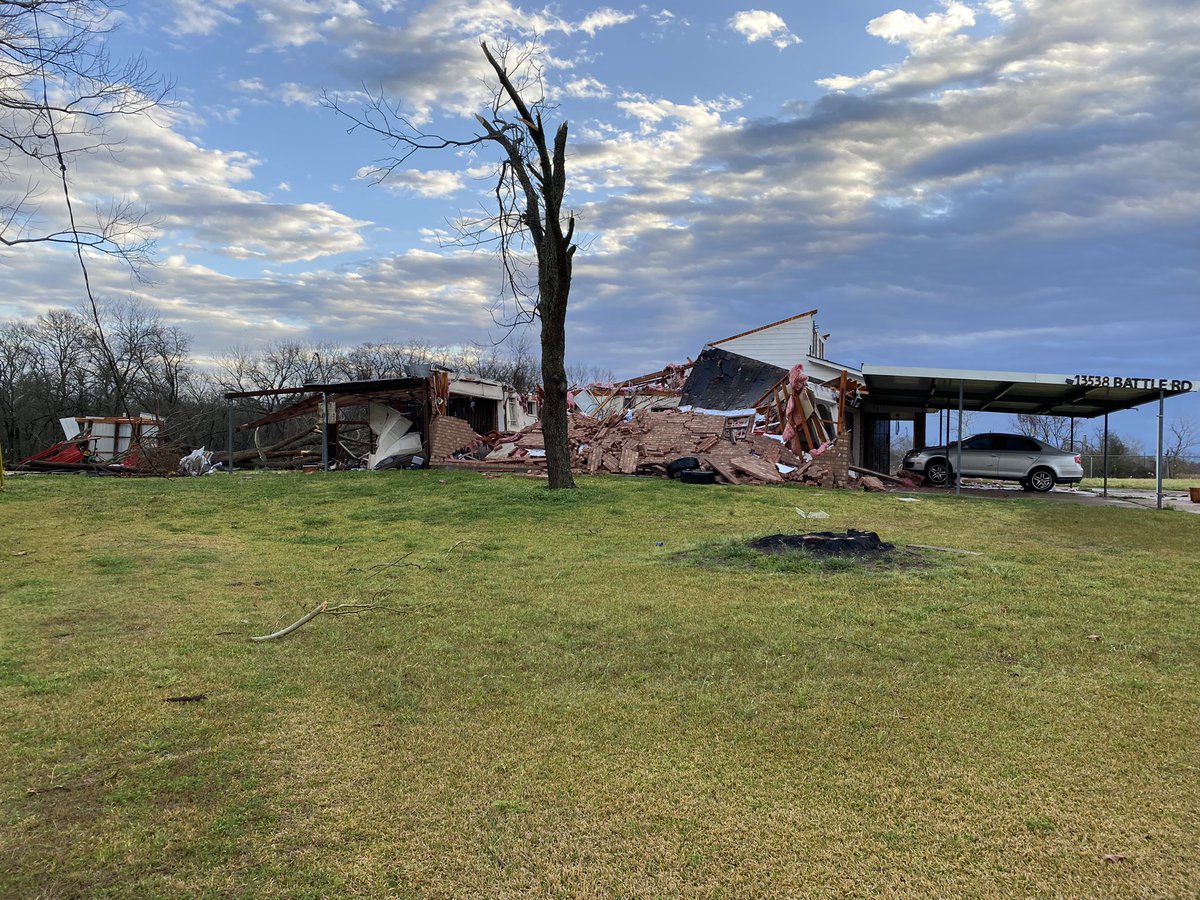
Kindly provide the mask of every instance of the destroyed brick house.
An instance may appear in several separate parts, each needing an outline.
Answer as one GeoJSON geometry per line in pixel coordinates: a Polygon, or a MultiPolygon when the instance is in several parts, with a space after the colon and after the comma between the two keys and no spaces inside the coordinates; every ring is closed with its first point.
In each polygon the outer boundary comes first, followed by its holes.
{"type": "MultiPolygon", "coordinates": [[[[577,472],[597,474],[674,474],[683,468],[689,480],[734,483],[815,483],[842,487],[851,481],[851,466],[864,471],[887,469],[887,427],[875,427],[876,418],[865,412],[861,372],[825,359],[825,340],[811,311],[707,344],[695,359],[615,384],[592,384],[573,388],[569,436],[577,472]]],[[[545,446],[536,415],[536,397],[523,397],[500,382],[434,370],[420,377],[303,386],[272,391],[227,393],[227,400],[289,401],[236,427],[254,434],[255,449],[228,453],[234,464],[386,468],[434,465],[492,471],[538,472],[544,466],[545,446]],[[263,440],[262,433],[294,420],[304,420],[300,431],[263,440]]]]}
{"type": "MultiPolygon", "coordinates": [[[[882,474],[888,469],[890,415],[869,411],[862,372],[827,359],[813,310],[706,344],[696,358],[615,384],[592,384],[572,388],[569,437],[576,470],[584,474],[683,474],[684,480],[732,483],[801,483],[848,486],[855,473],[882,474]]],[[[538,473],[544,466],[545,448],[538,418],[539,392],[525,396],[499,381],[434,368],[405,377],[225,393],[230,417],[226,451],[197,460],[195,452],[173,464],[189,474],[211,470],[213,464],[278,468],[408,468],[435,465],[498,472],[538,473]],[[235,432],[249,434],[253,446],[235,450],[235,432]]],[[[139,450],[163,426],[162,422],[89,420],[84,436],[69,428],[53,464],[140,468],[149,455],[139,450]]],[[[167,462],[160,458],[153,467],[156,472],[167,462]]]]}
{"type": "MultiPolygon", "coordinates": [[[[655,472],[665,470],[673,458],[690,458],[721,481],[736,483],[799,481],[832,485],[849,484],[852,470],[884,474],[889,466],[891,414],[869,413],[861,371],[826,359],[825,339],[816,326],[817,309],[706,344],[696,359],[618,383],[589,385],[574,397],[581,415],[574,418],[572,435],[583,472],[655,472]]],[[[529,437],[520,438],[511,452],[502,442],[495,453],[510,458],[528,445],[529,437]]]]}
{"type": "MultiPolygon", "coordinates": [[[[801,482],[841,486],[850,483],[852,466],[865,471],[888,468],[887,428],[864,410],[865,389],[860,371],[825,359],[825,340],[811,311],[706,344],[695,359],[615,384],[591,384],[573,388],[569,437],[576,470],[584,474],[673,474],[684,468],[689,479],[739,483],[801,482]]],[[[493,472],[537,472],[544,467],[545,446],[537,418],[538,396],[523,396],[502,382],[439,370],[410,377],[324,384],[225,394],[231,405],[251,401],[270,408],[235,426],[237,431],[252,433],[254,448],[234,451],[232,417],[229,446],[222,459],[234,465],[329,468],[387,468],[435,465],[493,472]]]]}

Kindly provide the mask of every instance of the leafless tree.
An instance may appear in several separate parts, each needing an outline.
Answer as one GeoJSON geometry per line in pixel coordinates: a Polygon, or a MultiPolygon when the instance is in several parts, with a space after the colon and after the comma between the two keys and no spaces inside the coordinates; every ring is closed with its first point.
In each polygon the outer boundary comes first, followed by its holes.
{"type": "Polygon", "coordinates": [[[506,300],[512,304],[506,324],[515,326],[541,320],[541,379],[545,395],[542,416],[550,488],[574,488],[568,439],[567,382],[565,371],[565,324],[575,251],[573,214],[564,211],[568,125],[564,120],[549,137],[542,115],[550,111],[544,95],[540,70],[532,53],[505,48],[495,55],[484,42],[480,47],[497,81],[487,115],[475,115],[481,130],[460,139],[449,138],[423,130],[382,94],[371,97],[365,107],[350,109],[335,96],[326,95],[326,105],[351,121],[350,131],[364,129],[382,137],[396,153],[375,168],[376,181],[384,181],[417,152],[427,150],[473,150],[492,143],[501,151],[493,195],[496,211],[481,220],[460,222],[460,239],[465,243],[495,245],[502,264],[506,300]],[[525,252],[532,247],[537,279],[530,279],[525,252]]]}
{"type": "MultiPolygon", "coordinates": [[[[311,344],[299,341],[283,341],[270,344],[258,351],[243,347],[236,348],[219,359],[215,378],[224,391],[266,391],[311,384],[329,383],[357,377],[355,363],[345,351],[330,344],[311,344]]],[[[253,404],[262,412],[267,412],[282,404],[292,402],[292,396],[258,398],[253,404]]]]}
{"type": "Polygon", "coordinates": [[[1183,472],[1186,457],[1189,452],[1200,443],[1200,426],[1194,420],[1186,418],[1174,418],[1168,426],[1169,438],[1165,443],[1163,454],[1168,466],[1168,477],[1175,477],[1183,472]]]}
{"type": "Polygon", "coordinates": [[[1020,433],[1060,448],[1065,448],[1070,444],[1072,431],[1071,420],[1066,417],[1040,416],[1022,413],[1014,416],[1015,426],[1020,433]]]}
{"type": "Polygon", "coordinates": [[[577,362],[567,367],[567,373],[570,384],[575,387],[584,388],[591,384],[607,384],[616,381],[616,376],[612,370],[598,366],[577,362]]]}
{"type": "Polygon", "coordinates": [[[102,325],[111,338],[110,352],[102,349],[89,309],[52,309],[30,321],[0,322],[0,440],[20,458],[61,438],[57,419],[70,416],[101,413],[113,407],[116,381],[122,381],[135,412],[153,412],[184,427],[196,410],[209,404],[213,393],[187,360],[191,337],[176,327],[166,325],[154,309],[131,299],[99,304],[102,325]]]}
{"type": "Polygon", "coordinates": [[[175,326],[168,326],[154,307],[132,298],[101,304],[101,317],[108,335],[112,356],[118,367],[114,373],[105,371],[105,352],[98,344],[98,336],[92,328],[92,357],[99,368],[96,373],[99,383],[94,392],[102,406],[111,405],[117,397],[105,398],[106,392],[115,392],[115,385],[122,385],[131,404],[138,407],[131,412],[148,411],[164,413],[178,404],[187,389],[186,383],[191,374],[188,359],[192,337],[175,326]]]}
{"type": "MultiPolygon", "coordinates": [[[[154,246],[140,211],[124,200],[96,206],[91,217],[76,209],[70,160],[78,154],[116,147],[106,124],[111,118],[144,114],[165,100],[171,85],[148,70],[141,58],[116,63],[108,54],[104,37],[111,29],[111,6],[106,0],[0,0],[0,246],[12,248],[30,244],[63,244],[73,248],[80,267],[96,333],[110,373],[117,372],[117,360],[107,343],[97,302],[92,292],[85,250],[122,259],[136,275],[149,260],[154,246]],[[47,208],[48,190],[62,196],[61,216],[45,222],[40,216],[47,208]]],[[[120,404],[128,412],[123,383],[113,384],[120,404]]]]}
{"type": "Polygon", "coordinates": [[[111,5],[103,0],[10,0],[0,3],[0,179],[0,244],[11,247],[33,243],[58,243],[119,257],[135,269],[148,260],[152,245],[144,227],[143,216],[132,204],[119,200],[97,207],[87,219],[74,208],[70,191],[70,160],[78,154],[115,147],[105,123],[109,118],[142,114],[162,103],[170,87],[165,80],[149,71],[141,58],[117,62],[108,55],[104,38],[111,29],[111,5]],[[57,185],[65,206],[61,221],[41,222],[47,183],[57,185]]]}

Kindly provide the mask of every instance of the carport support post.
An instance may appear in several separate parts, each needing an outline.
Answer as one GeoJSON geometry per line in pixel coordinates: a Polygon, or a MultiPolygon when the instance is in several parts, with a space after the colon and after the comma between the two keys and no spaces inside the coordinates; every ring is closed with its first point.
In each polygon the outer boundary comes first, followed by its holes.
{"type": "Polygon", "coordinates": [[[1163,448],[1164,400],[1165,396],[1164,392],[1160,387],[1157,423],[1156,456],[1156,501],[1157,509],[1161,510],[1163,506],[1163,448]]]}
{"type": "Polygon", "coordinates": [[[956,476],[955,480],[956,490],[956,495],[961,495],[961,469],[962,447],[962,428],[964,396],[963,381],[959,380],[959,395],[957,429],[957,459],[955,469],[956,476]]]}
{"type": "Polygon", "coordinates": [[[234,435],[233,400],[227,400],[227,439],[228,469],[231,476],[234,472],[234,435]]]}
{"type": "Polygon", "coordinates": [[[1109,422],[1109,415],[1105,412],[1104,419],[1103,460],[1103,496],[1107,498],[1108,494],[1109,462],[1109,432],[1108,428],[1109,422]]]}

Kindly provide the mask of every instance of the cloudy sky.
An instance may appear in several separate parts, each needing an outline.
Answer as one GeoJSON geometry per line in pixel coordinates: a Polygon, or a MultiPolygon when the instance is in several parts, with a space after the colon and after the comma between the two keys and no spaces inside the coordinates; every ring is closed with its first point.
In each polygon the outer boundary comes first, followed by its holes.
{"type": "MultiPolygon", "coordinates": [[[[195,335],[199,353],[292,338],[337,343],[418,338],[442,345],[488,340],[501,275],[494,256],[446,245],[447,222],[487,205],[492,154],[432,153],[414,158],[381,185],[368,174],[389,149],[320,105],[324,91],[353,105],[364,92],[382,90],[422,126],[454,137],[472,133],[472,114],[490,93],[479,40],[539,46],[548,95],[571,126],[568,199],[582,233],[569,314],[569,359],[630,376],[697,353],[704,342],[815,307],[833,359],[843,362],[1165,377],[1200,377],[1200,7],[1192,0],[974,0],[745,4],[697,0],[671,5],[518,4],[509,0],[129,0],[109,41],[114,55],[138,53],[177,82],[175,107],[113,126],[120,151],[85,157],[74,174],[80,196],[128,198],[147,207],[156,223],[160,259],[149,284],[134,284],[119,267],[97,262],[95,275],[105,296],[138,295],[195,335]]],[[[0,254],[0,317],[25,316],[79,300],[78,276],[51,250],[27,248],[0,254]]],[[[1168,405],[1200,420],[1200,404],[1190,398],[1168,405]]],[[[1129,427],[1149,438],[1149,408],[1129,427]]]]}

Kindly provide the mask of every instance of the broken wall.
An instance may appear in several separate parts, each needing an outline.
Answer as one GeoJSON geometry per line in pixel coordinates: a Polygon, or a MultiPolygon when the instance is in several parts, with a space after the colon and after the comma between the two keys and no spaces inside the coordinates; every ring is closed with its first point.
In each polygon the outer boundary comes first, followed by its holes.
{"type": "Polygon", "coordinates": [[[432,418],[430,424],[429,452],[431,460],[438,461],[447,459],[455,452],[478,443],[481,439],[468,422],[450,415],[440,415],[432,418]]]}

